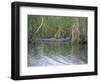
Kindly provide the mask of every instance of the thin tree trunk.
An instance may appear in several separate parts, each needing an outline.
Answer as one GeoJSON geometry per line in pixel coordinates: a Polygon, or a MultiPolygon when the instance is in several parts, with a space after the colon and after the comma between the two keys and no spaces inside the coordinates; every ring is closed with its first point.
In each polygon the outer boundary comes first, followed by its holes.
{"type": "Polygon", "coordinates": [[[43,20],[44,22],[43,16],[41,22],[41,23],[35,33],[37,33],[42,26],[43,24],[43,20]]]}

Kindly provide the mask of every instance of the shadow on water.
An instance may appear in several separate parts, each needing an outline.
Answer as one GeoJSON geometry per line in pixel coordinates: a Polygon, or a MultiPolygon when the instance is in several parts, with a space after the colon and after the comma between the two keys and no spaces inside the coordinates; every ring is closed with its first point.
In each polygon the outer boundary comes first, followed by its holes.
{"type": "Polygon", "coordinates": [[[69,42],[56,42],[58,41],[54,42],[44,42],[38,41],[40,42],[35,42],[29,45],[28,48],[28,66],[43,66],[58,65],[70,65],[83,64],[87,64],[87,58],[88,60],[87,53],[87,44],[83,45],[77,44],[73,44],[73,45],[69,42]]]}

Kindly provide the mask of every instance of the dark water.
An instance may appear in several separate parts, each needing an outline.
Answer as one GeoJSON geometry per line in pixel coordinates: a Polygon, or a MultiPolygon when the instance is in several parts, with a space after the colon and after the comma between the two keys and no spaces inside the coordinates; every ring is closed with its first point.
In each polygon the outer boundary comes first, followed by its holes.
{"type": "Polygon", "coordinates": [[[44,42],[38,41],[40,42],[34,42],[33,44],[29,45],[28,52],[28,66],[45,66],[60,65],[70,65],[83,64],[87,64],[87,58],[88,60],[87,55],[87,45],[85,44],[86,45],[74,44],[73,45],[69,42],[44,42]]]}

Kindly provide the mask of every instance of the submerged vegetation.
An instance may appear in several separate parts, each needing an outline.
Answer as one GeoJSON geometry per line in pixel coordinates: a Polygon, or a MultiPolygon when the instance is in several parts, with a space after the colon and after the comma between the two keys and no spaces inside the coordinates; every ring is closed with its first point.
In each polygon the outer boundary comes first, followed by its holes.
{"type": "Polygon", "coordinates": [[[28,42],[31,43],[36,39],[38,38],[41,39],[63,39],[70,38],[70,41],[73,43],[82,43],[82,44],[87,42],[87,25],[88,27],[87,23],[88,21],[87,17],[78,17],[62,16],[46,16],[32,15],[28,15],[28,42]]]}

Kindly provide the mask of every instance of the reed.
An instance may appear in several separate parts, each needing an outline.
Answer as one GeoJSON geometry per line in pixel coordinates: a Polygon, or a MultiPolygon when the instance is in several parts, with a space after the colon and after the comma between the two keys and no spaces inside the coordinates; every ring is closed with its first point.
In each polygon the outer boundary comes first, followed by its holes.
{"type": "Polygon", "coordinates": [[[58,39],[65,38],[69,37],[70,38],[72,43],[80,43],[87,42],[87,26],[88,22],[87,24],[88,20],[87,17],[78,17],[62,16],[42,16],[32,15],[28,15],[28,39],[29,43],[30,43],[36,39],[34,38],[54,38],[58,39]]]}

